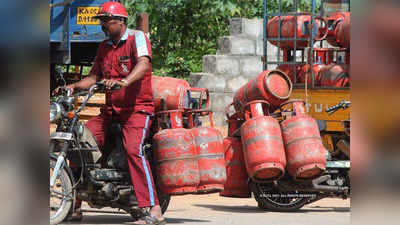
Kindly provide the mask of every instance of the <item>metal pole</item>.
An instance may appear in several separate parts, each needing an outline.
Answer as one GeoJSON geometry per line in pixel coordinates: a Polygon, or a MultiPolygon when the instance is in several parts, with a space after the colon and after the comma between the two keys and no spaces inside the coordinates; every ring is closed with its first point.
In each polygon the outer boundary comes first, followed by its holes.
{"type": "Polygon", "coordinates": [[[263,54],[264,55],[263,62],[263,70],[267,70],[268,69],[267,60],[267,47],[268,43],[267,38],[267,26],[268,22],[267,13],[267,0],[264,0],[264,10],[263,31],[263,47],[264,45],[263,54]]]}

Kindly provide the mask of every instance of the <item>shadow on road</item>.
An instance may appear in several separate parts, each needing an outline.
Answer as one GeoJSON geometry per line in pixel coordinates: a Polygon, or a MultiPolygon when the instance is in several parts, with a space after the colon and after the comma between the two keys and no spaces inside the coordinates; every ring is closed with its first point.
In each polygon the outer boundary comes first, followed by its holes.
{"type": "MultiPolygon", "coordinates": [[[[324,212],[328,211],[333,212],[350,212],[350,207],[326,207],[316,206],[310,206],[312,207],[308,207],[313,209],[308,211],[324,212]]],[[[305,210],[307,210],[306,208],[305,210]]]]}
{"type": "MultiPolygon", "coordinates": [[[[262,210],[257,207],[251,206],[223,206],[219,205],[197,204],[193,205],[195,206],[209,208],[213,210],[220,211],[228,212],[243,213],[263,213],[272,212],[274,211],[262,210]]],[[[323,212],[350,212],[350,207],[328,207],[312,206],[312,207],[300,209],[301,210],[290,212],[274,212],[277,213],[302,213],[323,212]]]]}
{"type": "Polygon", "coordinates": [[[251,206],[244,205],[246,206],[229,206],[217,205],[199,204],[194,204],[194,206],[202,207],[207,208],[218,211],[230,212],[241,213],[264,213],[266,212],[261,210],[257,207],[251,206]]]}
{"type": "MultiPolygon", "coordinates": [[[[114,224],[131,224],[133,221],[132,217],[125,215],[84,215],[83,221],[79,222],[65,222],[59,225],[66,224],[71,225],[73,224],[80,225],[105,224],[103,225],[114,224]]],[[[210,220],[187,219],[181,218],[176,218],[166,217],[166,220],[167,224],[170,223],[179,223],[192,222],[199,223],[210,222],[210,220]]]]}
{"type": "Polygon", "coordinates": [[[80,222],[65,222],[61,224],[81,224],[79,225],[88,224],[122,224],[134,222],[131,216],[127,215],[84,215],[83,220],[80,222]]]}
{"type": "Polygon", "coordinates": [[[191,219],[175,218],[166,217],[166,220],[167,224],[170,223],[178,223],[193,222],[200,222],[198,223],[205,222],[212,222],[209,220],[205,220],[191,219]]]}

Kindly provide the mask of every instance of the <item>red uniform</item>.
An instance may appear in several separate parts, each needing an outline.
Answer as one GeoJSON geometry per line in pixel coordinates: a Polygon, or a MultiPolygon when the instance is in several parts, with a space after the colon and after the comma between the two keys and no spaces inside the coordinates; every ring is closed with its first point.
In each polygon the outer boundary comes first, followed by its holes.
{"type": "MultiPolygon", "coordinates": [[[[142,151],[142,146],[148,131],[151,124],[150,116],[154,113],[154,108],[151,79],[152,73],[150,69],[143,78],[118,91],[106,91],[106,104],[101,110],[101,114],[88,121],[86,125],[93,134],[100,147],[104,145],[107,130],[110,123],[114,120],[118,121],[122,124],[123,139],[123,143],[127,153],[127,160],[139,207],[145,207],[159,205],[150,166],[142,151]]],[[[109,79],[120,80],[128,76],[137,63],[138,58],[144,56],[152,59],[150,42],[146,36],[142,31],[133,31],[127,29],[125,33],[118,44],[114,44],[111,40],[106,40],[101,43],[91,73],[98,75],[105,79],[109,79]]]]}

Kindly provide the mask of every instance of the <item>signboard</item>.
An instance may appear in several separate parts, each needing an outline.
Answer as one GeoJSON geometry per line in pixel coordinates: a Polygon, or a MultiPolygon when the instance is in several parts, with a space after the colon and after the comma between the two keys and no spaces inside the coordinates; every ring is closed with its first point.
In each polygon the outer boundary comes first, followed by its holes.
{"type": "Polygon", "coordinates": [[[93,16],[95,16],[97,13],[99,9],[99,7],[77,7],[77,16],[76,18],[77,24],[82,25],[98,25],[100,24],[100,20],[98,19],[94,19],[93,16]]]}

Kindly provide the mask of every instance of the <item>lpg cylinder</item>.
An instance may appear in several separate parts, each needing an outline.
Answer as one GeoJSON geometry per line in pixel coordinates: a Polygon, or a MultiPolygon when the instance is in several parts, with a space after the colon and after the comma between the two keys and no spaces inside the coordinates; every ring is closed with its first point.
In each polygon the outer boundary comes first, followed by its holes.
{"type": "MultiPolygon", "coordinates": [[[[296,20],[295,16],[281,16],[281,27],[280,25],[281,33],[281,38],[294,38],[297,32],[297,38],[309,38],[309,27],[311,27],[311,15],[298,15],[297,18],[297,28],[296,25],[296,20]]],[[[327,23],[325,19],[321,17],[315,17],[316,21],[315,24],[317,25],[315,30],[313,30],[314,38],[316,40],[322,40],[326,37],[328,29],[327,23]]],[[[268,21],[267,30],[267,34],[268,38],[278,38],[279,30],[279,17],[276,16],[269,20],[268,21]]],[[[269,39],[270,43],[281,48],[289,48],[294,49],[294,40],[289,40],[281,41],[279,47],[278,45],[278,41],[269,39]]],[[[296,41],[296,48],[299,49],[303,48],[308,47],[309,43],[309,39],[305,40],[300,40],[296,41]]]]}
{"type": "MultiPolygon", "coordinates": [[[[322,143],[317,123],[312,117],[308,116],[304,113],[304,102],[302,107],[298,107],[293,106],[294,115],[285,120],[280,124],[282,128],[282,134],[285,146],[287,161],[287,168],[288,172],[294,179],[299,180],[312,179],[318,177],[325,171],[326,161],[325,155],[326,151],[322,143]]],[[[287,104],[292,103],[292,104],[296,101],[288,101],[287,103],[283,103],[282,107],[287,104]]]]}
{"type": "Polygon", "coordinates": [[[206,193],[222,191],[224,185],[226,181],[226,173],[223,142],[222,136],[219,131],[215,128],[207,127],[201,127],[197,128],[189,129],[194,139],[195,146],[197,153],[197,158],[200,176],[200,181],[196,191],[199,193],[206,193]]]}
{"type": "Polygon", "coordinates": [[[243,118],[240,118],[238,113],[236,112],[235,112],[232,114],[230,114],[230,109],[232,105],[233,107],[233,103],[232,101],[225,109],[225,113],[227,118],[228,128],[228,137],[239,136],[240,136],[240,126],[243,124],[244,120],[243,118]]]}
{"type": "Polygon", "coordinates": [[[251,80],[236,91],[233,99],[234,107],[237,112],[243,112],[245,105],[249,102],[255,100],[267,100],[270,104],[270,111],[273,111],[278,108],[281,103],[285,101],[289,98],[292,91],[292,83],[289,78],[284,72],[277,70],[273,70],[269,71],[267,70],[262,72],[255,78],[251,80]]]}
{"type": "MultiPolygon", "coordinates": [[[[312,79],[310,69],[310,64],[304,64],[306,65],[302,65],[299,75],[297,77],[297,83],[300,83],[305,84],[307,80],[307,84],[310,85],[312,84],[312,79]]],[[[320,62],[316,62],[312,67],[313,72],[314,76],[314,85],[320,85],[320,72],[326,65],[320,62]]]]}
{"type": "Polygon", "coordinates": [[[332,65],[327,65],[320,69],[320,84],[321,86],[330,87],[350,87],[349,69],[348,65],[344,64],[330,64],[332,65]]]}
{"type": "Polygon", "coordinates": [[[286,74],[287,74],[290,79],[292,83],[296,83],[295,76],[297,80],[297,78],[299,75],[301,71],[303,64],[296,65],[282,64],[278,66],[277,69],[280,70],[286,74]],[[295,73],[296,70],[296,75],[295,73]]]}
{"type": "Polygon", "coordinates": [[[339,47],[348,48],[350,47],[350,14],[347,14],[343,20],[339,20],[336,26],[335,30],[334,35],[339,46],[339,47]]]}
{"type": "Polygon", "coordinates": [[[246,198],[251,197],[251,193],[249,189],[248,182],[248,176],[244,159],[242,147],[242,144],[239,138],[233,137],[226,137],[223,142],[224,146],[226,167],[227,180],[224,186],[224,191],[220,192],[220,196],[231,197],[235,197],[246,198]]]}
{"type": "Polygon", "coordinates": [[[349,48],[350,46],[350,12],[336,12],[331,14],[329,18],[327,19],[329,27],[328,32],[328,34],[326,39],[329,44],[333,46],[338,47],[349,48]]]}
{"type": "Polygon", "coordinates": [[[188,82],[184,80],[170,77],[166,77],[152,76],[152,80],[153,98],[155,105],[155,111],[166,110],[170,110],[188,108],[190,103],[190,86],[188,82]],[[166,108],[162,105],[163,100],[165,102],[166,108]]]}
{"type": "Polygon", "coordinates": [[[249,176],[256,182],[270,182],[278,179],[284,175],[284,169],[286,165],[286,159],[280,126],[277,120],[270,116],[257,116],[247,120],[241,127],[241,141],[242,141],[244,157],[247,171],[249,176]]]}
{"type": "Polygon", "coordinates": [[[196,192],[200,179],[199,169],[197,159],[196,149],[193,137],[189,129],[177,128],[175,129],[165,129],[158,132],[153,136],[153,142],[155,145],[155,149],[154,153],[158,163],[157,170],[157,176],[162,192],[168,194],[179,194],[192,193],[196,192]]]}

